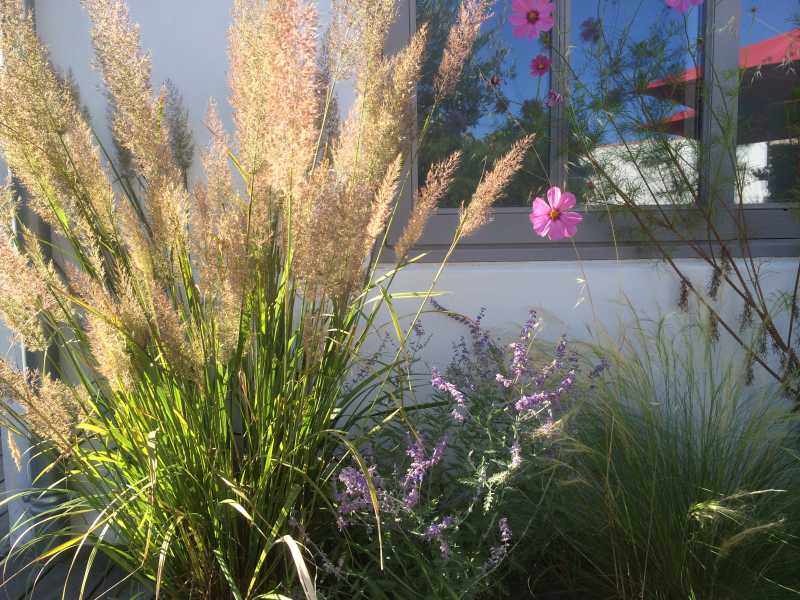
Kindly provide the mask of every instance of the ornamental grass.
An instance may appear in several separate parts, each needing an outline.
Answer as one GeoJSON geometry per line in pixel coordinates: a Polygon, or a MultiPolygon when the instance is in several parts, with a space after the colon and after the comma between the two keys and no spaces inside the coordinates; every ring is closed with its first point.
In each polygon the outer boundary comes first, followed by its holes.
{"type": "MultiPolygon", "coordinates": [[[[0,236],[0,315],[30,349],[43,352],[43,369],[19,373],[0,361],[0,390],[11,399],[3,419],[12,430],[34,437],[33,453],[46,459],[47,493],[63,496],[56,508],[14,524],[12,558],[36,550],[33,563],[40,566],[88,547],[88,560],[73,565],[68,576],[86,582],[97,554],[106,555],[160,599],[269,599],[299,588],[314,599],[313,568],[292,531],[316,533],[333,521],[333,480],[343,461],[342,448],[366,482],[379,543],[381,530],[376,490],[352,432],[370,419],[374,400],[395,393],[395,419],[403,419],[402,385],[396,385],[410,329],[402,328],[395,304],[398,300],[424,302],[433,292],[438,274],[423,292],[392,292],[395,273],[417,258],[414,247],[436,202],[452,179],[459,156],[444,161],[417,203],[398,253],[387,252],[387,232],[409,180],[415,124],[431,117],[416,114],[414,98],[426,39],[424,26],[396,55],[384,54],[386,36],[395,17],[395,0],[334,0],[330,27],[323,36],[314,5],[303,0],[235,0],[229,38],[229,75],[235,132],[226,132],[212,102],[206,119],[212,140],[202,155],[203,177],[187,179],[167,124],[169,89],[153,90],[150,59],[122,0],[83,0],[92,21],[92,42],[110,103],[114,138],[130,161],[124,175],[87,122],[70,82],[55,72],[32,24],[15,0],[0,0],[2,23],[0,82],[0,145],[12,173],[3,207],[13,225],[0,236]],[[396,359],[353,380],[360,353],[377,320],[389,314],[396,328],[396,359]],[[356,102],[340,123],[335,107],[336,86],[345,80],[355,81],[356,102]],[[19,195],[24,188],[24,203],[51,229],[51,239],[39,237],[18,216],[19,195]]],[[[452,246],[483,224],[533,140],[526,137],[484,175],[474,202],[466,203],[452,246]]],[[[466,0],[438,77],[440,97],[451,91],[487,11],[487,2],[466,0]]],[[[43,483],[10,499],[42,494],[43,483]]]]}

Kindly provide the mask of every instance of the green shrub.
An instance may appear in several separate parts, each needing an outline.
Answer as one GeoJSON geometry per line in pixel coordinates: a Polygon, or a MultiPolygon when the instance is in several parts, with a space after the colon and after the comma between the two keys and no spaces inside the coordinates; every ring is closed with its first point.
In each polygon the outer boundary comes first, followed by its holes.
{"type": "Polygon", "coordinates": [[[797,423],[794,415],[783,409],[779,392],[746,387],[726,356],[695,331],[675,336],[661,322],[654,334],[641,334],[620,353],[609,357],[610,369],[571,417],[570,435],[559,445],[560,476],[547,499],[552,511],[547,525],[555,529],[556,543],[546,554],[530,556],[530,570],[542,572],[541,560],[551,566],[552,587],[571,590],[571,598],[721,599],[786,598],[800,594],[800,539],[800,463],[797,452],[797,423]]]}

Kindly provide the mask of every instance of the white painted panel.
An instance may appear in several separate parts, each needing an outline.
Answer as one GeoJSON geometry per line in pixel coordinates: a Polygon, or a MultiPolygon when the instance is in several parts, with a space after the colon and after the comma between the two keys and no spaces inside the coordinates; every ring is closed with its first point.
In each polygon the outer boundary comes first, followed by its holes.
{"type": "MultiPolygon", "coordinates": [[[[544,323],[542,339],[555,340],[564,333],[572,340],[617,344],[631,329],[636,319],[653,320],[666,316],[675,327],[685,327],[687,320],[677,307],[680,290],[679,280],[665,264],[654,260],[628,260],[624,261],[555,261],[518,263],[476,263],[447,265],[436,289],[446,294],[436,299],[447,308],[472,317],[486,307],[485,326],[510,340],[516,334],[532,309],[537,310],[544,323]]],[[[433,335],[423,354],[424,361],[430,366],[445,367],[452,356],[452,343],[467,332],[464,327],[443,315],[427,313],[422,320],[426,332],[433,335]]],[[[789,258],[760,261],[765,297],[775,300],[780,291],[791,290],[798,260],[789,258]]],[[[396,279],[396,291],[427,291],[437,265],[414,265],[404,270],[396,279]]],[[[743,305],[732,290],[722,285],[716,307],[728,322],[737,323],[743,305]]],[[[684,259],[675,261],[698,289],[705,289],[710,277],[710,269],[700,260],[684,259]]],[[[723,354],[733,357],[740,351],[734,340],[722,332],[720,342],[723,354]]],[[[398,302],[398,311],[407,315],[415,313],[419,305],[415,299],[398,302]]],[[[777,320],[776,325],[786,327],[785,320],[777,320]]],[[[765,376],[758,381],[769,382],[765,376]]]]}
{"type": "MultiPolygon", "coordinates": [[[[0,433],[2,437],[2,466],[5,479],[3,493],[10,493],[31,487],[31,480],[29,464],[30,452],[30,445],[26,439],[1,428],[0,433]]],[[[16,341],[12,333],[0,321],[0,355],[19,369],[24,367],[22,347],[16,341]]],[[[7,504],[9,523],[17,523],[28,515],[29,504],[20,500],[15,500],[7,504]]],[[[11,405],[12,410],[19,410],[19,406],[11,405]]],[[[0,401],[7,401],[4,397],[0,401]]],[[[15,536],[12,541],[16,540],[15,536]]]]}

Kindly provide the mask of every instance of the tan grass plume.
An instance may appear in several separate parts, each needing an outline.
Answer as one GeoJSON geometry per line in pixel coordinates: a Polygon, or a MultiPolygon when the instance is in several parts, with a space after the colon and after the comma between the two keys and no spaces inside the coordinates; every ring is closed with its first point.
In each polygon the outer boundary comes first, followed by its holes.
{"type": "Polygon", "coordinates": [[[158,274],[162,277],[174,267],[171,263],[171,250],[182,245],[185,239],[188,199],[181,172],[174,160],[167,123],[163,117],[165,96],[154,97],[151,82],[151,59],[141,48],[139,28],[131,22],[126,4],[121,0],[82,0],[92,20],[92,38],[96,59],[114,110],[112,121],[115,137],[121,146],[130,152],[137,168],[146,182],[147,202],[145,207],[155,242],[154,247],[158,254],[153,257],[158,274]]]}
{"type": "Polygon", "coordinates": [[[488,0],[465,0],[460,4],[458,17],[454,26],[450,29],[440,65],[434,79],[435,97],[437,101],[453,93],[458,83],[465,64],[468,60],[483,23],[492,16],[490,9],[492,2],[488,0]]]}
{"type": "Polygon", "coordinates": [[[432,165],[426,177],[425,185],[416,196],[410,217],[395,247],[396,256],[399,261],[406,258],[409,252],[420,238],[427,223],[442,199],[447,193],[455,177],[462,155],[461,151],[456,151],[447,158],[432,165]]]}
{"type": "Polygon", "coordinates": [[[57,231],[68,236],[79,252],[99,239],[110,240],[113,228],[113,191],[101,163],[99,151],[69,82],[58,77],[50,64],[47,52],[36,36],[31,18],[23,15],[19,0],[0,0],[0,52],[3,58],[0,64],[0,148],[10,169],[28,190],[30,207],[57,231]]]}
{"type": "Polygon", "coordinates": [[[508,185],[521,168],[526,155],[535,138],[535,133],[519,139],[506,154],[496,161],[491,171],[485,175],[479,184],[466,208],[462,209],[461,222],[461,231],[463,238],[474,234],[477,230],[491,220],[491,208],[502,196],[508,185]]]}

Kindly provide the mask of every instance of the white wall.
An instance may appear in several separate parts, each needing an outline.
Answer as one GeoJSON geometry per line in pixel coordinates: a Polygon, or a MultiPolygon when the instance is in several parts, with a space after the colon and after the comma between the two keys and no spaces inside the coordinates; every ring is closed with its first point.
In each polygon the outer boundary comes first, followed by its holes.
{"type": "MultiPolygon", "coordinates": [[[[30,469],[29,470],[30,445],[25,439],[12,433],[9,438],[9,432],[5,429],[0,429],[2,452],[2,465],[5,481],[3,492],[28,488],[31,484],[30,469]],[[19,453],[15,459],[15,452],[19,453]]],[[[22,368],[24,364],[22,349],[10,331],[0,323],[0,356],[18,368],[22,368]]],[[[7,503],[9,524],[18,523],[28,515],[28,503],[18,500],[7,503]]],[[[18,535],[14,535],[12,541],[17,539],[18,535]]],[[[12,405],[12,410],[20,408],[12,405]]]]}
{"type": "MultiPolygon", "coordinates": [[[[133,20],[139,24],[143,47],[151,52],[153,85],[157,90],[169,78],[183,94],[198,149],[206,144],[209,137],[203,123],[210,98],[217,100],[223,121],[231,129],[232,123],[227,101],[229,93],[226,51],[231,2],[227,0],[132,0],[128,5],[133,20]]],[[[89,108],[93,124],[107,148],[112,148],[107,125],[107,105],[98,71],[94,69],[89,20],[79,0],[35,0],[36,22],[40,37],[49,48],[54,64],[65,73],[71,70],[79,86],[83,104],[89,108]]]]}
{"type": "MultiPolygon", "coordinates": [[[[625,330],[624,319],[631,317],[624,305],[626,297],[643,314],[655,317],[675,309],[679,288],[677,281],[664,265],[653,261],[590,261],[572,262],[454,264],[447,269],[438,288],[452,293],[440,299],[447,307],[473,315],[484,305],[488,310],[485,323],[511,334],[526,317],[529,308],[539,308],[550,322],[545,334],[554,338],[563,332],[585,340],[603,329],[614,336],[625,330]]],[[[210,97],[218,99],[225,121],[230,127],[230,113],[226,111],[227,83],[226,40],[231,0],[129,0],[131,15],[140,24],[143,43],[152,54],[154,83],[158,85],[170,76],[184,94],[198,148],[208,139],[202,120],[210,97]]],[[[105,124],[105,104],[97,73],[92,70],[88,20],[78,0],[36,0],[39,35],[51,49],[53,62],[64,70],[71,69],[79,83],[84,101],[93,113],[96,127],[105,124]]],[[[427,330],[436,333],[426,352],[426,359],[443,366],[449,356],[451,342],[463,333],[454,324],[441,317],[426,318],[427,330]]],[[[797,261],[769,260],[769,293],[789,288],[797,261]]],[[[397,289],[411,290],[425,289],[434,269],[429,264],[410,267],[399,279],[397,289]]],[[[698,261],[677,261],[702,287],[709,274],[698,261]]],[[[731,305],[730,314],[735,315],[739,307],[731,305]]],[[[412,313],[412,304],[403,308],[412,313]]]]}
{"type": "MultiPolygon", "coordinates": [[[[510,339],[516,334],[532,308],[544,319],[543,338],[555,340],[564,333],[571,339],[618,346],[637,318],[645,321],[666,317],[676,330],[688,324],[687,318],[677,307],[680,290],[678,279],[663,262],[648,260],[608,261],[562,261],[552,262],[450,264],[439,281],[438,289],[447,293],[436,299],[446,307],[470,316],[476,315],[483,306],[487,309],[484,324],[498,335],[510,339]]],[[[462,326],[439,314],[426,314],[423,321],[427,333],[434,333],[424,353],[424,360],[431,366],[445,367],[452,353],[452,342],[467,333],[462,326]]],[[[797,259],[772,259],[761,262],[766,297],[774,299],[781,290],[792,289],[797,259]]],[[[398,276],[396,290],[409,291],[425,290],[434,273],[435,265],[415,265],[398,276]]],[[[710,270],[701,260],[686,259],[675,261],[696,287],[704,290],[709,280],[710,270]]],[[[731,289],[722,286],[717,303],[720,313],[729,322],[737,324],[742,305],[731,289]]],[[[733,356],[739,353],[739,346],[722,331],[721,341],[723,353],[733,356]]],[[[412,299],[399,304],[398,312],[415,313],[418,306],[412,299]]],[[[759,382],[768,383],[768,377],[758,377],[759,382]]]]}

